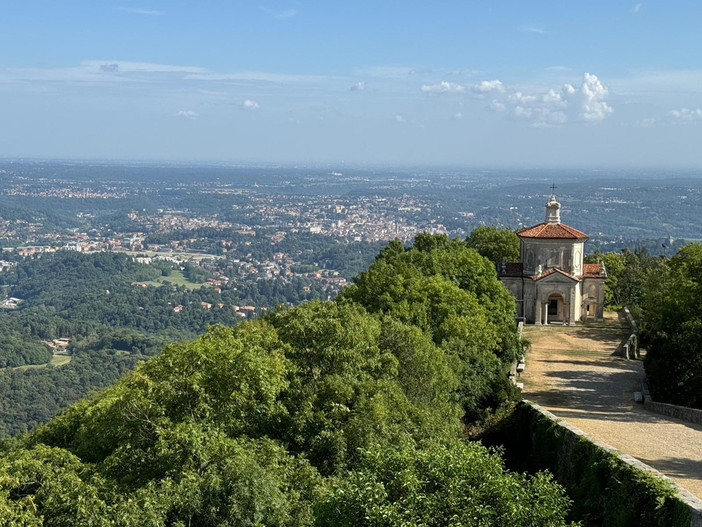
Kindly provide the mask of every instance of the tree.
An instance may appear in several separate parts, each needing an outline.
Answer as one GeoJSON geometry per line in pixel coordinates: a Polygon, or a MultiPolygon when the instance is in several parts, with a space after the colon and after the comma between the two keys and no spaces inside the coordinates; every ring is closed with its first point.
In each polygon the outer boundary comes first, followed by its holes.
{"type": "Polygon", "coordinates": [[[507,378],[508,365],[521,354],[514,321],[515,306],[513,297],[498,280],[493,264],[456,239],[423,233],[418,235],[413,246],[406,249],[396,242],[380,253],[376,261],[337,297],[339,302],[358,302],[371,312],[417,327],[431,337],[450,359],[459,383],[457,394],[468,419],[479,419],[485,410],[492,409],[509,400],[518,400],[519,395],[507,378]]]}
{"type": "Polygon", "coordinates": [[[647,353],[644,364],[654,397],[660,401],[702,409],[702,316],[699,309],[699,302],[702,297],[702,244],[696,243],[683,247],[667,263],[661,264],[655,272],[649,273],[644,288],[643,316],[642,327],[647,344],[647,353]]]}
{"type": "Polygon", "coordinates": [[[603,253],[596,251],[588,256],[585,260],[586,263],[603,263],[607,271],[607,277],[605,281],[605,306],[615,310],[627,306],[633,309],[641,304],[645,279],[648,273],[655,269],[658,265],[659,259],[650,256],[645,249],[638,248],[633,251],[625,249],[620,252],[609,252],[603,253]]]}
{"type": "Polygon", "coordinates": [[[520,254],[520,241],[518,236],[509,228],[499,228],[495,226],[479,226],[472,231],[466,240],[466,245],[475,250],[482,256],[486,257],[496,265],[498,265],[503,262],[519,262],[521,257],[520,254]]]}
{"type": "Polygon", "coordinates": [[[364,451],[360,467],[335,483],[330,493],[325,496],[316,509],[317,524],[321,526],[350,527],[365,526],[398,527],[408,525],[423,525],[429,527],[450,525],[475,526],[563,526],[570,502],[561,487],[553,482],[551,476],[543,473],[528,477],[506,471],[499,456],[478,444],[455,440],[445,444],[435,444],[419,449],[407,444],[375,451],[364,451]]]}

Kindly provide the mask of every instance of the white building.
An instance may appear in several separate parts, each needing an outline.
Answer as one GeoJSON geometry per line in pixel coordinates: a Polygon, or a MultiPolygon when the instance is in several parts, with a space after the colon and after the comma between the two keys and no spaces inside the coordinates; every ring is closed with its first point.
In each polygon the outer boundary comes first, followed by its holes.
{"type": "Polygon", "coordinates": [[[573,325],[578,321],[590,319],[602,320],[604,303],[604,282],[607,275],[603,264],[583,264],[584,246],[588,236],[582,232],[562,223],[560,219],[560,205],[553,194],[546,206],[546,217],[543,223],[518,230],[521,249],[521,263],[504,263],[498,266],[498,274],[500,279],[517,300],[517,316],[527,323],[541,324],[556,323],[573,325]]]}

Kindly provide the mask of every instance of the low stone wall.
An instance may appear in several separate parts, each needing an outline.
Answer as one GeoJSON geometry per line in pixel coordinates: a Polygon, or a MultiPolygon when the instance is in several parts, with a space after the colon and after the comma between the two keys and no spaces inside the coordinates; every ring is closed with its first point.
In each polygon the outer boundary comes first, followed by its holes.
{"type": "Polygon", "coordinates": [[[561,420],[535,403],[523,402],[516,408],[511,418],[498,430],[486,435],[483,441],[489,445],[503,445],[507,467],[515,470],[533,472],[546,469],[553,473],[557,481],[562,484],[573,501],[572,520],[581,521],[584,526],[702,527],[702,501],[644,463],[588,436],[577,428],[561,420]]]}
{"type": "Polygon", "coordinates": [[[670,417],[686,421],[692,423],[702,425],[702,410],[654,401],[652,400],[649,389],[647,380],[645,378],[642,383],[642,387],[643,403],[645,408],[653,412],[670,417]]]}

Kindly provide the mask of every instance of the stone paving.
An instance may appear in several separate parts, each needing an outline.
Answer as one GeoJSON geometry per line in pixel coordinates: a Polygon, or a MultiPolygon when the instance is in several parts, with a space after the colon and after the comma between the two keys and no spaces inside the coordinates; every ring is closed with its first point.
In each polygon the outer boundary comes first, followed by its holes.
{"type": "Polygon", "coordinates": [[[702,426],[659,415],[645,410],[641,404],[634,402],[633,393],[641,390],[641,381],[644,376],[642,360],[628,361],[612,354],[628,335],[628,328],[613,314],[608,313],[604,322],[571,327],[554,325],[544,326],[524,326],[524,336],[532,341],[532,350],[526,357],[526,369],[519,380],[524,383],[524,397],[535,402],[595,438],[652,466],[698,497],[702,499],[702,426]]]}

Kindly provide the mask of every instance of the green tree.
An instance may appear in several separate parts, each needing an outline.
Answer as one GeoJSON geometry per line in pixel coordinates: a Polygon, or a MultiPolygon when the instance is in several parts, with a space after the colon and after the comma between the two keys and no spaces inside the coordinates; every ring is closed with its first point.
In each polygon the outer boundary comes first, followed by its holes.
{"type": "Polygon", "coordinates": [[[702,329],[702,316],[699,309],[699,301],[702,296],[702,244],[697,243],[684,246],[666,264],[661,264],[655,272],[649,273],[644,289],[643,316],[642,327],[647,345],[647,353],[644,365],[655,398],[669,403],[702,408],[702,329]]]}
{"type": "Polygon", "coordinates": [[[482,256],[486,257],[496,265],[502,262],[519,262],[521,258],[520,253],[520,241],[515,232],[508,228],[499,228],[495,226],[479,226],[472,230],[466,241],[466,245],[475,250],[482,256]]]}
{"type": "Polygon", "coordinates": [[[372,526],[395,527],[411,525],[435,526],[456,525],[467,526],[522,526],[526,527],[563,526],[569,506],[569,500],[561,487],[553,482],[551,476],[543,473],[528,477],[506,471],[499,456],[476,443],[464,443],[457,440],[444,444],[435,444],[419,450],[408,444],[376,451],[365,451],[359,468],[338,481],[317,507],[317,525],[324,526],[353,527],[372,526]]]}
{"type": "Polygon", "coordinates": [[[659,259],[653,257],[644,249],[636,249],[632,251],[626,248],[620,252],[609,252],[603,253],[596,251],[588,256],[585,260],[586,263],[603,263],[607,271],[607,277],[605,281],[605,306],[614,309],[619,309],[625,306],[636,309],[642,303],[644,284],[647,274],[658,267],[659,259]]]}

